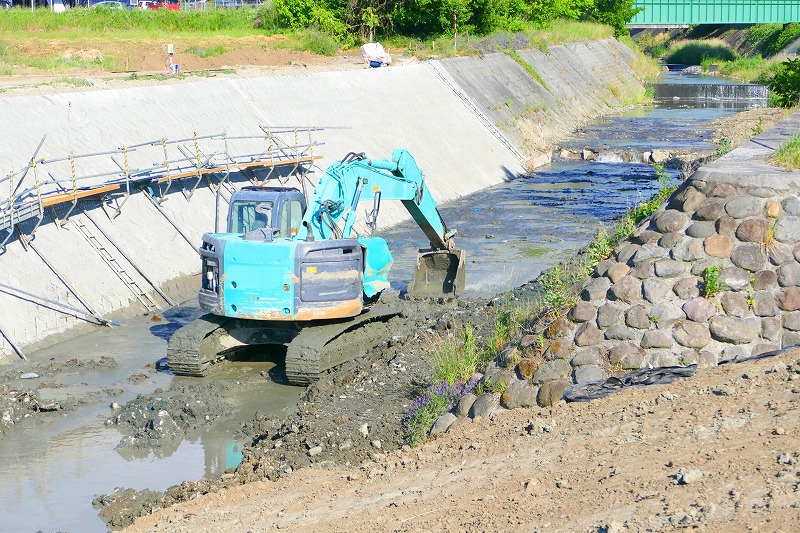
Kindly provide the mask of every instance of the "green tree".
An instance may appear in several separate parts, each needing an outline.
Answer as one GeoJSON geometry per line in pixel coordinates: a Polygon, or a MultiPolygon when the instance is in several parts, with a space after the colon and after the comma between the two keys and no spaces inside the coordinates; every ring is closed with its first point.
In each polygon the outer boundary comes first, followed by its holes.
{"type": "Polygon", "coordinates": [[[274,9],[280,26],[296,29],[307,28],[315,28],[325,33],[340,36],[345,34],[347,29],[343,21],[337,15],[334,2],[329,3],[322,0],[274,0],[274,9]]]}
{"type": "Polygon", "coordinates": [[[406,0],[395,5],[392,15],[395,28],[401,34],[426,37],[447,33],[452,35],[453,27],[453,12],[456,11],[458,16],[458,32],[474,31],[474,26],[471,25],[470,20],[472,13],[470,0],[406,0]]]}
{"type": "Polygon", "coordinates": [[[634,7],[634,0],[594,0],[594,6],[585,12],[586,19],[609,25],[614,28],[615,37],[619,37],[629,35],[626,25],[637,14],[644,9],[634,7]]]}

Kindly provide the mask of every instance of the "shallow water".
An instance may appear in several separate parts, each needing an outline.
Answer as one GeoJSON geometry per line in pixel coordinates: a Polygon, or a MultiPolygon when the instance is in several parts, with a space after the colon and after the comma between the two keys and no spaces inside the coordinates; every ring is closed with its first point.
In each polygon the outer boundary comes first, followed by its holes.
{"type": "MultiPolygon", "coordinates": [[[[168,387],[173,377],[145,368],[166,355],[166,341],[177,328],[201,313],[196,305],[191,304],[164,312],[164,321],[154,322],[148,317],[137,317],[114,329],[106,328],[30,355],[32,361],[65,360],[76,355],[97,359],[106,354],[118,360],[119,368],[59,376],[61,381],[96,401],[54,422],[23,424],[10,439],[0,440],[0,531],[62,530],[87,532],[107,530],[90,503],[95,496],[110,493],[116,487],[161,490],[182,481],[217,476],[240,459],[240,445],[231,438],[239,423],[252,418],[256,410],[282,415],[296,403],[303,389],[271,382],[240,397],[241,411],[160,457],[152,453],[140,458],[124,458],[114,450],[122,435],[113,427],[104,426],[111,401],[123,404],[140,394],[168,387]],[[135,384],[127,381],[132,373],[144,373],[148,378],[135,384]],[[107,389],[122,389],[120,395],[108,395],[107,389]]],[[[528,282],[549,266],[587,244],[603,224],[615,220],[639,199],[648,197],[660,186],[651,166],[608,162],[558,162],[527,177],[513,180],[440,207],[449,227],[458,229],[457,245],[467,251],[467,285],[464,295],[488,297],[528,282]]],[[[708,121],[748,107],[746,102],[734,108],[708,107],[640,110],[600,120],[584,129],[568,146],[608,145],[609,149],[711,148],[708,121]]],[[[395,261],[391,276],[393,289],[404,290],[413,275],[417,247],[428,245],[416,225],[406,224],[380,234],[389,242],[395,261]]],[[[59,389],[42,389],[54,399],[70,391],[59,389]]],[[[274,363],[254,363],[253,371],[269,370],[274,363]]]]}

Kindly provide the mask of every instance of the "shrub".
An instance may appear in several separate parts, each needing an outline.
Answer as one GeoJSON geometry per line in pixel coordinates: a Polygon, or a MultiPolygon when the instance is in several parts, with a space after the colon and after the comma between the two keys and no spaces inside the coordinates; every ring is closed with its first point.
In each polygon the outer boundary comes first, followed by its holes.
{"type": "Polygon", "coordinates": [[[767,84],[770,89],[775,101],[779,106],[787,108],[796,105],[800,99],[800,59],[791,59],[783,61],[767,84]]]}

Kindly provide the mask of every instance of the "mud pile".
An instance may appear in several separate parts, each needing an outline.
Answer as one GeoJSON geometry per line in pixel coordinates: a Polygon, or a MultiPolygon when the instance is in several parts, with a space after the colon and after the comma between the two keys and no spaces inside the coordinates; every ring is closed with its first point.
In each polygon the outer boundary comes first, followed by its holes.
{"type": "Polygon", "coordinates": [[[60,380],[63,375],[81,370],[114,368],[118,365],[114,358],[105,356],[95,360],[85,360],[73,358],[65,362],[43,363],[26,363],[0,374],[0,437],[5,436],[13,427],[24,419],[50,415],[57,412],[69,412],[86,399],[67,397],[57,394],[48,394],[44,389],[56,390],[68,388],[60,380]],[[59,396],[58,400],[53,398],[59,396]]]}

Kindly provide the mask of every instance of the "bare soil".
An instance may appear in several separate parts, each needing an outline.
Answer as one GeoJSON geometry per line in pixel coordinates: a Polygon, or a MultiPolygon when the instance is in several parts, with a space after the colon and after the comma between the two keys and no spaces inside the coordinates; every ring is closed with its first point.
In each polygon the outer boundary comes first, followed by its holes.
{"type": "Polygon", "coordinates": [[[32,38],[14,41],[13,45],[24,57],[51,61],[54,57],[72,61],[76,66],[68,66],[69,61],[64,61],[58,72],[45,72],[39,69],[22,65],[13,65],[13,75],[0,76],[0,93],[18,95],[81,90],[92,90],[169,83],[189,82],[199,77],[238,76],[250,77],[270,74],[359,69],[366,68],[358,50],[345,51],[333,56],[326,56],[284,48],[287,38],[281,35],[236,38],[220,37],[211,39],[131,40],[88,39],[77,41],[32,38]],[[170,70],[169,43],[174,45],[173,63],[179,65],[180,75],[174,77],[170,70]],[[81,68],[105,63],[111,63],[111,69],[81,68]],[[214,55],[221,48],[224,52],[214,55]]]}
{"type": "Polygon", "coordinates": [[[142,518],[125,531],[267,531],[280,528],[295,531],[535,530],[594,531],[698,529],[716,532],[726,526],[734,530],[797,531],[800,526],[800,349],[768,359],[720,367],[672,384],[621,392],[611,397],[584,404],[558,404],[555,408],[507,411],[495,417],[460,426],[420,448],[375,454],[375,459],[350,468],[306,468],[279,479],[220,489],[142,518]]]}

